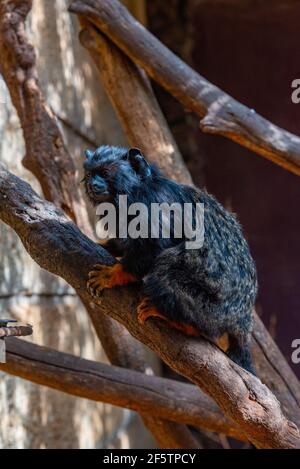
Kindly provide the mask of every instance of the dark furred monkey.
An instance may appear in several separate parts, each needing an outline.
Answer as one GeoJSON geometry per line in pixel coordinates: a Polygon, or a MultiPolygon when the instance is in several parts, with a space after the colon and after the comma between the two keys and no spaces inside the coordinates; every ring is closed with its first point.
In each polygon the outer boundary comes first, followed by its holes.
{"type": "Polygon", "coordinates": [[[227,352],[231,359],[249,371],[254,372],[249,347],[250,334],[252,329],[252,314],[257,291],[256,268],[236,217],[227,211],[207,192],[188,186],[177,183],[163,176],[157,168],[146,161],[139,150],[107,146],[102,146],[94,152],[87,151],[84,164],[86,192],[92,203],[96,205],[104,201],[113,203],[118,211],[118,195],[128,195],[128,205],[137,202],[143,203],[148,207],[153,203],[189,203],[194,205],[198,202],[204,203],[204,223],[205,233],[203,247],[196,249],[186,249],[186,241],[185,237],[175,238],[172,231],[170,239],[130,238],[109,240],[105,247],[114,254],[122,252],[123,256],[120,262],[111,267],[107,266],[97,265],[89,275],[88,289],[94,296],[100,296],[103,289],[143,279],[144,299],[138,307],[138,318],[141,323],[151,317],[158,317],[168,321],[169,325],[194,336],[202,334],[214,340],[227,333],[229,345],[227,352]]]}

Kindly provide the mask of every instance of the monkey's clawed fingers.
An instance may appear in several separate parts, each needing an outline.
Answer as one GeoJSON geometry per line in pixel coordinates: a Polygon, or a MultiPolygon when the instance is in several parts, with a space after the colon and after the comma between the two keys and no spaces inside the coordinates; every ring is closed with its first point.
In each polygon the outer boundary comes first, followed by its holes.
{"type": "Polygon", "coordinates": [[[87,283],[87,289],[91,295],[96,297],[100,297],[103,290],[107,288],[112,288],[115,286],[121,286],[136,281],[136,278],[131,274],[123,270],[122,264],[118,263],[111,266],[96,264],[93,269],[89,274],[89,279],[87,283]]]}
{"type": "Polygon", "coordinates": [[[110,283],[112,274],[111,269],[112,271],[112,266],[107,266],[98,264],[94,266],[92,271],[88,273],[89,279],[87,285],[87,289],[92,296],[99,297],[101,296],[101,292],[106,288],[110,288],[110,283]]]}

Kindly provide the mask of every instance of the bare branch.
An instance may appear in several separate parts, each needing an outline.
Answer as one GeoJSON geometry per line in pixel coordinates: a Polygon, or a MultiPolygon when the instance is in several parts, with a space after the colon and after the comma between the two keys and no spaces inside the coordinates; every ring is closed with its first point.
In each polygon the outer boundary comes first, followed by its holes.
{"type": "Polygon", "coordinates": [[[0,53],[1,57],[0,70],[8,86],[13,103],[17,111],[23,131],[26,148],[26,154],[23,160],[23,165],[36,176],[40,183],[45,197],[53,202],[64,211],[85,230],[88,230],[88,220],[82,199],[78,190],[75,174],[75,167],[71,157],[66,149],[60,132],[56,123],[55,117],[47,106],[41,92],[37,76],[35,52],[33,46],[28,42],[25,30],[25,20],[32,6],[32,0],[24,0],[20,1],[0,2],[0,53]]]}
{"type": "Polygon", "coordinates": [[[238,143],[296,174],[300,175],[300,138],[276,126],[259,115],[253,109],[249,109],[209,82],[181,60],[166,47],[130,15],[126,8],[117,0],[73,0],[70,7],[70,11],[78,14],[91,22],[105,34],[124,52],[135,62],[146,70],[150,77],[157,81],[179,100],[186,108],[198,114],[201,118],[201,128],[204,132],[222,135],[238,143]]]}
{"type": "Polygon", "coordinates": [[[7,361],[5,365],[0,364],[0,369],[6,372],[23,378],[38,384],[44,385],[63,392],[91,400],[103,402],[127,408],[143,414],[147,414],[172,421],[201,427],[209,431],[219,432],[241,439],[245,438],[237,427],[225,417],[213,400],[200,391],[196,386],[167,379],[148,375],[127,369],[94,362],[23,341],[13,339],[7,342],[7,361]]]}
{"type": "MultiPolygon", "coordinates": [[[[92,236],[92,231],[78,186],[75,175],[75,168],[71,157],[66,149],[54,115],[45,102],[41,92],[37,74],[35,52],[33,47],[27,39],[25,28],[25,21],[32,5],[32,0],[11,0],[0,3],[0,47],[1,57],[0,68],[10,92],[13,103],[18,113],[23,131],[26,147],[26,154],[22,163],[36,176],[41,185],[45,197],[64,210],[80,227],[86,233],[92,236]]],[[[94,305],[83,299],[84,304],[92,320],[98,336],[107,355],[114,364],[144,371],[148,368],[143,347],[131,337],[126,329],[109,317],[104,315],[98,307],[96,312],[94,305]]],[[[178,443],[181,437],[187,442],[189,432],[187,428],[183,428],[181,434],[175,426],[171,431],[167,422],[165,432],[162,420],[156,424],[152,418],[148,425],[145,419],[145,423],[162,446],[178,448],[178,443]]],[[[191,435],[189,446],[197,446],[191,435]]]]}
{"type": "MultiPolygon", "coordinates": [[[[184,183],[191,183],[191,177],[183,161],[182,157],[170,131],[154,95],[149,82],[144,73],[137,67],[107,38],[99,33],[88,22],[89,30],[81,31],[80,38],[86,44],[96,65],[100,72],[102,83],[112,103],[127,136],[129,143],[142,149],[150,160],[158,164],[166,174],[184,183]]],[[[189,429],[181,425],[171,425],[165,421],[160,421],[147,417],[145,424],[150,431],[155,434],[160,446],[180,448],[199,446],[189,429]]]]}
{"type": "MultiPolygon", "coordinates": [[[[83,29],[80,35],[81,42],[90,52],[96,65],[100,72],[102,81],[131,143],[142,148],[149,159],[160,165],[169,176],[181,182],[190,182],[191,178],[186,176],[187,171],[181,156],[176,148],[170,161],[168,150],[164,144],[165,141],[173,142],[168,136],[169,130],[163,116],[160,112],[152,92],[140,71],[130,59],[104,35],[94,28],[90,23],[81,19],[83,29]]],[[[255,323],[253,347],[256,360],[256,366],[263,382],[270,387],[282,404],[287,416],[300,425],[300,389],[299,382],[261,321],[255,313],[255,323]]],[[[175,147],[171,145],[171,149],[175,147]]]]}
{"type": "MultiPolygon", "coordinates": [[[[189,338],[177,331],[161,326],[160,320],[149,320],[143,327],[137,322],[136,307],[140,297],[139,284],[112,290],[104,290],[101,303],[107,314],[125,325],[132,335],[155,351],[169,366],[195,383],[215,400],[227,417],[235,422],[250,441],[260,448],[300,448],[299,431],[295,424],[287,420],[283,414],[278,401],[265,385],[257,378],[247,372],[234,363],[214,345],[201,338],[189,338]]],[[[0,172],[0,218],[16,231],[28,252],[40,266],[62,277],[74,287],[82,298],[91,300],[86,290],[86,282],[89,272],[95,263],[111,264],[115,261],[104,249],[98,246],[89,239],[58,209],[48,202],[42,200],[31,188],[28,184],[13,175],[3,168],[0,172]]]]}
{"type": "Polygon", "coordinates": [[[166,121],[161,111],[148,80],[144,73],[105,36],[95,29],[89,22],[80,21],[84,28],[80,34],[80,41],[89,51],[100,73],[101,80],[124,129],[130,144],[141,149],[150,161],[157,164],[164,173],[182,183],[191,184],[192,180],[166,121]]]}

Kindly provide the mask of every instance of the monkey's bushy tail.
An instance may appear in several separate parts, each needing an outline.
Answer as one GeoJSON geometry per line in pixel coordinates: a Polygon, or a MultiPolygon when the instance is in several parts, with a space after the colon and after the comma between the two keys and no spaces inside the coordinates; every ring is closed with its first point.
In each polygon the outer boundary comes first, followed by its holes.
{"type": "Polygon", "coordinates": [[[250,349],[249,339],[245,340],[244,337],[229,335],[229,347],[227,353],[230,359],[236,363],[240,366],[254,375],[256,375],[252,360],[250,349]]]}

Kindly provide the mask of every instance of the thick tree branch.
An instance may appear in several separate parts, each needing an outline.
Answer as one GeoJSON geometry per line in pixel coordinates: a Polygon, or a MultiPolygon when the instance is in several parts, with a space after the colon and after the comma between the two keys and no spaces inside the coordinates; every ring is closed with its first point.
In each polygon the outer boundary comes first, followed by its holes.
{"type": "Polygon", "coordinates": [[[116,0],[73,0],[70,7],[70,11],[76,13],[89,20],[104,33],[124,52],[135,62],[146,70],[149,75],[172,94],[188,109],[198,114],[201,118],[201,128],[204,132],[222,135],[238,143],[296,174],[300,176],[300,138],[282,129],[268,121],[254,111],[243,105],[206,80],[176,56],[130,15],[126,8],[116,0]]]}
{"type": "Polygon", "coordinates": [[[74,163],[65,146],[54,115],[46,104],[42,95],[37,75],[35,50],[32,45],[28,42],[25,30],[25,20],[32,6],[32,0],[10,0],[0,3],[0,53],[1,57],[0,70],[9,89],[12,101],[17,111],[23,131],[26,148],[26,154],[23,160],[23,165],[36,176],[40,183],[44,194],[47,199],[52,201],[61,208],[75,221],[80,225],[81,229],[88,230],[88,217],[81,196],[77,188],[74,163]]]}
{"type": "MultiPolygon", "coordinates": [[[[0,70],[4,77],[14,105],[18,113],[23,131],[26,148],[26,154],[22,163],[36,176],[41,185],[45,197],[61,208],[87,233],[91,236],[92,232],[82,198],[79,191],[75,175],[75,168],[71,157],[66,149],[54,115],[48,107],[41,92],[37,74],[35,52],[33,47],[27,39],[25,28],[25,21],[32,5],[32,0],[10,0],[0,2],[0,49],[1,55],[0,70]]],[[[131,337],[126,329],[109,317],[104,315],[98,307],[95,311],[95,305],[84,299],[82,300],[92,320],[98,336],[109,359],[116,365],[128,367],[142,371],[149,369],[145,359],[145,354],[142,346],[131,337]]],[[[163,421],[156,422],[153,418],[143,420],[161,446],[168,447],[185,447],[180,444],[195,448],[196,443],[187,428],[176,425],[170,432],[170,427],[167,421],[165,429],[163,421]]]]}
{"type": "MultiPolygon", "coordinates": [[[[95,308],[95,311],[93,305],[91,305],[92,310],[94,310],[94,320],[95,322],[96,320],[98,331],[102,324],[102,328],[102,329],[106,329],[104,324],[103,326],[101,319],[101,318],[99,314],[99,308],[95,308]]],[[[124,361],[124,353],[122,356],[122,346],[119,351],[116,352],[116,354],[114,353],[118,358],[117,359],[123,358],[123,363],[124,361]]],[[[113,341],[115,340],[111,338],[110,334],[106,334],[109,343],[109,341],[115,342],[113,341]]],[[[282,398],[284,395],[284,386],[282,386],[282,398]]],[[[133,358],[134,356],[136,357],[138,355],[133,353],[133,358]]],[[[276,383],[276,391],[278,383],[276,383]]],[[[287,407],[290,411],[290,407],[288,406],[287,407]]],[[[35,122],[35,125],[37,125],[37,122],[35,122]]],[[[280,374],[279,376],[279,381],[280,379],[280,374]]],[[[93,314],[92,312],[92,314],[90,313],[92,316],[93,314]]],[[[134,352],[134,348],[133,346],[133,350],[134,352]]],[[[107,318],[108,320],[110,319],[108,318],[107,318]]],[[[288,368],[287,365],[286,368],[288,368]]],[[[125,361],[127,360],[126,358],[125,361]]],[[[270,381],[270,376],[269,379],[270,381]]]]}
{"type": "MultiPolygon", "coordinates": [[[[184,163],[180,153],[154,95],[149,82],[144,73],[137,67],[107,38],[99,33],[88,23],[90,33],[86,29],[80,33],[81,40],[90,44],[89,50],[94,61],[101,74],[101,80],[118,116],[130,144],[143,150],[149,159],[159,165],[166,174],[184,183],[191,183],[191,177],[184,163]],[[98,43],[94,41],[99,38],[98,43]],[[96,43],[98,47],[93,47],[96,43]]],[[[167,447],[194,447],[196,443],[194,437],[188,428],[180,425],[171,425],[166,422],[159,422],[155,419],[147,418],[146,425],[155,435],[159,433],[164,434],[163,441],[168,434],[168,442],[167,447]]],[[[82,20],[83,27],[85,22],[82,20]]]]}
{"type": "Polygon", "coordinates": [[[146,75],[104,35],[100,33],[89,23],[82,20],[81,23],[84,29],[80,32],[80,41],[89,51],[101,76],[101,80],[117,114],[130,144],[141,149],[150,161],[157,164],[164,173],[182,183],[191,184],[192,180],[177,146],[155,97],[146,75]]]}
{"type": "Polygon", "coordinates": [[[207,430],[221,433],[241,439],[245,438],[237,427],[224,416],[213,400],[199,390],[196,386],[167,379],[149,375],[123,368],[97,363],[23,341],[11,339],[7,344],[7,364],[0,364],[0,369],[6,372],[20,377],[38,384],[44,385],[63,392],[91,400],[103,402],[127,408],[143,414],[147,414],[172,421],[201,427],[207,430]]]}
{"type": "MultiPolygon", "coordinates": [[[[226,416],[240,426],[241,430],[251,442],[260,448],[300,448],[300,440],[298,428],[283,415],[278,401],[265,385],[231,361],[217,347],[201,338],[191,339],[176,331],[162,326],[160,320],[149,320],[143,327],[137,322],[136,307],[140,297],[140,285],[132,285],[126,288],[104,291],[101,303],[107,314],[125,325],[131,334],[155,351],[169,366],[192,381],[211,396],[221,408],[226,416]]],[[[104,249],[98,246],[89,239],[58,209],[48,202],[42,200],[31,188],[28,184],[11,174],[3,168],[0,172],[0,218],[17,232],[28,252],[40,266],[62,277],[76,289],[81,297],[90,299],[86,289],[87,274],[95,263],[111,264],[115,261],[104,249]]]]}
{"type": "Polygon", "coordinates": [[[283,409],[287,416],[291,419],[300,427],[300,388],[298,379],[291,369],[283,355],[258,316],[254,314],[253,346],[253,350],[256,368],[259,376],[264,383],[274,392],[276,396],[281,403],[283,409]]]}
{"type": "MultiPolygon", "coordinates": [[[[186,176],[187,171],[177,150],[173,152],[172,165],[168,153],[165,149],[164,141],[173,142],[168,137],[168,128],[163,116],[157,107],[157,103],[148,85],[140,71],[130,59],[104,35],[97,30],[85,20],[80,19],[83,29],[80,35],[81,42],[90,52],[97,67],[100,72],[102,81],[127,135],[132,144],[141,146],[150,159],[162,166],[169,176],[182,182],[190,183],[191,179],[186,176]]],[[[262,381],[267,384],[279,399],[288,417],[300,425],[300,389],[299,382],[262,323],[255,313],[255,326],[253,346],[256,363],[262,381]]]]}

